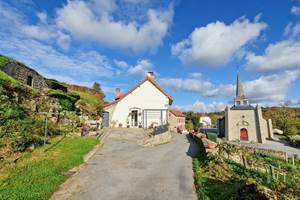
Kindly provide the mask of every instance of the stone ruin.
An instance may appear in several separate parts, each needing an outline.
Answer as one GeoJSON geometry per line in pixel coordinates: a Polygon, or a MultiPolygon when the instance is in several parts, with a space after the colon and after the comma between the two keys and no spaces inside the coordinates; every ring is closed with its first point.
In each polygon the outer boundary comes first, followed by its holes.
{"type": "Polygon", "coordinates": [[[14,61],[12,61],[5,66],[3,71],[17,80],[23,83],[36,89],[41,89],[46,88],[48,87],[44,78],[44,77],[34,70],[28,67],[21,63],[14,61]]]}

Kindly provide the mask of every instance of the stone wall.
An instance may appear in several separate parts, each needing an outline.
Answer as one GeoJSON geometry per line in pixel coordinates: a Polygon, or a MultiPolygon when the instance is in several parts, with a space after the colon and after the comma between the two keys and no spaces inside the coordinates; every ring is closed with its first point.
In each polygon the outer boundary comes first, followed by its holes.
{"type": "Polygon", "coordinates": [[[15,62],[11,62],[4,67],[4,72],[18,80],[23,83],[27,85],[29,85],[36,89],[40,89],[47,88],[47,85],[45,81],[43,76],[42,76],[34,70],[28,67],[21,63],[15,62]]]}

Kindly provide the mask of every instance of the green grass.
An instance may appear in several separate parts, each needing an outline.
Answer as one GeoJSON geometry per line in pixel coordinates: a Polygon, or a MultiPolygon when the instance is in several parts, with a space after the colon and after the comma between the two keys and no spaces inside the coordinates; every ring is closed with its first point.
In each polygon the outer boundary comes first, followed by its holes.
{"type": "Polygon", "coordinates": [[[6,66],[5,65],[9,63],[10,59],[8,57],[2,56],[0,54],[0,70],[4,70],[2,69],[6,66]]]}
{"type": "Polygon", "coordinates": [[[198,197],[201,200],[211,199],[215,200],[230,199],[244,199],[244,196],[247,196],[247,199],[265,199],[267,195],[271,195],[271,197],[282,199],[293,199],[300,196],[300,162],[296,159],[294,167],[290,162],[288,163],[282,160],[263,153],[255,153],[247,155],[248,161],[255,161],[255,163],[264,166],[270,167],[271,165],[280,169],[286,174],[286,180],[285,182],[282,175],[277,179],[272,178],[271,173],[259,171],[249,168],[245,168],[243,165],[228,159],[220,155],[216,155],[208,158],[204,156],[199,156],[193,159],[194,176],[194,180],[198,197]],[[266,189],[270,192],[265,193],[266,189]]]}
{"type": "Polygon", "coordinates": [[[49,144],[44,147],[38,149],[31,153],[26,154],[15,166],[5,166],[0,172],[0,199],[7,199],[11,200],[20,199],[29,199],[33,200],[38,199],[48,199],[61,183],[62,183],[68,178],[63,174],[75,166],[81,165],[84,161],[83,156],[89,152],[99,141],[93,138],[71,137],[58,137],[51,140],[51,144],[49,144]]]}
{"type": "Polygon", "coordinates": [[[103,101],[96,97],[95,95],[87,93],[88,92],[82,92],[77,91],[73,92],[76,93],[81,96],[77,103],[80,107],[88,113],[94,113],[92,114],[96,115],[96,111],[98,106],[103,104],[103,101]]]}
{"type": "Polygon", "coordinates": [[[13,86],[17,86],[21,85],[19,82],[10,76],[8,75],[4,72],[0,70],[0,83],[3,83],[8,82],[12,84],[13,86]]]}

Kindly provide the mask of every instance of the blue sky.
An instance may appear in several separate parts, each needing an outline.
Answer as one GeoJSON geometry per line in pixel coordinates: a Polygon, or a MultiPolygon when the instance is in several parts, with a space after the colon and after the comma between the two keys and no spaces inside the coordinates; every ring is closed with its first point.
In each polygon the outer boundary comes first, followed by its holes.
{"type": "Polygon", "coordinates": [[[117,86],[124,92],[130,89],[142,79],[147,71],[155,71],[156,80],[174,99],[174,106],[183,110],[192,110],[202,112],[219,111],[233,101],[237,68],[240,72],[246,95],[254,105],[258,103],[265,106],[280,105],[285,102],[292,106],[299,106],[300,66],[300,0],[247,0],[243,1],[233,0],[192,0],[188,1],[178,0],[169,1],[147,0],[92,0],[88,1],[78,0],[73,1],[61,0],[50,1],[28,0],[0,0],[0,53],[17,59],[32,67],[47,77],[70,83],[90,86],[96,81],[102,85],[107,101],[112,101],[114,90],[117,86]]]}

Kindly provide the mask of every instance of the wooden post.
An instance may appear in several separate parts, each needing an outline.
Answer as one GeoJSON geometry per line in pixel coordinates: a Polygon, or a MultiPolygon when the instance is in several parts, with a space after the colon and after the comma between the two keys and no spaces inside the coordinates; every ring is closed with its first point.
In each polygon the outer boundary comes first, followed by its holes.
{"type": "Polygon", "coordinates": [[[295,155],[292,155],[292,165],[295,166],[295,155]]]}
{"type": "Polygon", "coordinates": [[[247,169],[247,160],[245,156],[243,154],[242,157],[242,161],[245,168],[247,169]]]}
{"type": "Polygon", "coordinates": [[[273,179],[274,179],[274,175],[275,177],[274,172],[274,168],[271,164],[270,169],[270,174],[273,179]]]}
{"type": "Polygon", "coordinates": [[[288,155],[286,151],[285,154],[285,161],[288,162],[288,155]]]}

